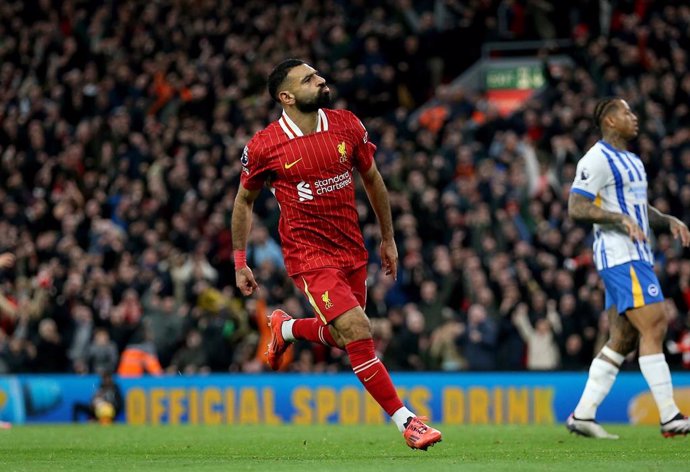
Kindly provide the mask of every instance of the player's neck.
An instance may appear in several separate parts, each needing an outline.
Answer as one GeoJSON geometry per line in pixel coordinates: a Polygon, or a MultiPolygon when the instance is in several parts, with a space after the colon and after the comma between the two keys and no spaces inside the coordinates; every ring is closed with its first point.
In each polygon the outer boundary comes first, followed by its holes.
{"type": "Polygon", "coordinates": [[[318,122],[318,111],[308,113],[304,113],[293,107],[288,109],[284,109],[284,111],[296,126],[302,131],[303,135],[307,135],[313,133],[317,130],[318,122]]]}
{"type": "Polygon", "coordinates": [[[619,150],[623,151],[627,150],[627,140],[623,138],[623,136],[615,132],[610,132],[612,133],[607,133],[603,135],[603,140],[611,146],[619,150]]]}

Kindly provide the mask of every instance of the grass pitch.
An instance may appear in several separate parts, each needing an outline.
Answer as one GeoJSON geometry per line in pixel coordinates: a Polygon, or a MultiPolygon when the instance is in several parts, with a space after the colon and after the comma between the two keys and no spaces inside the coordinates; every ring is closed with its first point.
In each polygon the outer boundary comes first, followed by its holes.
{"type": "Polygon", "coordinates": [[[610,431],[622,435],[619,441],[597,441],[568,434],[563,426],[440,426],[445,440],[426,452],[409,450],[391,424],[383,426],[154,426],[95,425],[23,426],[0,432],[0,471],[118,471],[125,470],[148,471],[309,471],[433,471],[554,471],[601,472],[687,470],[690,463],[690,438],[663,439],[655,427],[627,426],[609,426],[610,431]]]}

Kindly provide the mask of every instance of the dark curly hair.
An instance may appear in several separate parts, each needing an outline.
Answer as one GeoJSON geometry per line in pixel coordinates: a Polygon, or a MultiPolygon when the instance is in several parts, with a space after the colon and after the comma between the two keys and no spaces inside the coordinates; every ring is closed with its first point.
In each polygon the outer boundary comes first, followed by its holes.
{"type": "Polygon", "coordinates": [[[607,97],[598,101],[594,109],[593,115],[593,119],[594,123],[597,128],[601,129],[602,119],[611,111],[617,109],[618,105],[618,97],[607,97]]]}
{"type": "Polygon", "coordinates": [[[277,96],[278,89],[281,85],[291,69],[305,63],[304,61],[297,59],[286,59],[276,66],[269,75],[267,86],[269,94],[276,102],[281,102],[277,96]]]}

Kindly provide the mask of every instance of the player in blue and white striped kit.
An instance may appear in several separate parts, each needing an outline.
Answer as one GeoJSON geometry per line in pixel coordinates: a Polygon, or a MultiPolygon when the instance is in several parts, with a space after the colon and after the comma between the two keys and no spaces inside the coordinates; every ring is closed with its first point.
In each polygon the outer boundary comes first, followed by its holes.
{"type": "Polygon", "coordinates": [[[663,352],[663,342],[667,327],[663,294],[653,268],[654,260],[649,241],[652,229],[667,229],[686,246],[690,246],[690,233],[687,226],[676,218],[662,213],[647,202],[647,178],[643,164],[639,157],[626,150],[627,142],[637,136],[638,128],[637,118],[624,99],[608,98],[598,102],[594,111],[594,121],[602,131],[603,139],[597,142],[578,163],[576,175],[569,198],[569,214],[575,221],[593,223],[595,238],[593,248],[595,263],[605,285],[606,306],[611,322],[611,338],[592,363],[584,392],[573,414],[568,418],[567,426],[570,431],[589,437],[615,439],[619,436],[607,433],[595,420],[596,410],[610,390],[625,356],[635,348],[639,339],[639,365],[657,404],[661,420],[661,432],[665,437],[690,433],[690,420],[681,414],[674,400],[670,371],[663,352]]]}

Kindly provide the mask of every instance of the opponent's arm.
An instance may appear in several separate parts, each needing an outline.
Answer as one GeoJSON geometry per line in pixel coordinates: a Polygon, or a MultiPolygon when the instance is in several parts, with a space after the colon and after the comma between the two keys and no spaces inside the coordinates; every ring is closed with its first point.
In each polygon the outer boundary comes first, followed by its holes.
{"type": "Polygon", "coordinates": [[[246,247],[249,233],[251,226],[253,205],[261,190],[252,191],[245,188],[240,184],[239,189],[234,204],[231,222],[232,240],[235,260],[236,278],[236,284],[244,296],[251,295],[258,286],[251,270],[246,264],[246,247]]]}
{"type": "Polygon", "coordinates": [[[626,231],[634,241],[642,241],[646,239],[645,234],[636,222],[630,216],[620,213],[611,212],[603,209],[597,206],[588,198],[578,193],[570,193],[568,204],[568,213],[573,220],[584,223],[610,224],[623,226],[626,231]]]}
{"type": "Polygon", "coordinates": [[[648,217],[650,226],[655,229],[662,230],[670,230],[675,239],[680,239],[683,246],[687,247],[690,246],[690,232],[685,224],[677,218],[663,213],[652,205],[648,204],[648,217]]]}
{"type": "Polygon", "coordinates": [[[387,275],[391,275],[397,280],[397,273],[398,253],[394,238],[394,233],[390,203],[387,190],[382,177],[375,164],[373,162],[371,166],[367,171],[362,174],[362,180],[370,202],[378,220],[381,232],[382,239],[380,252],[382,267],[387,275]]]}

